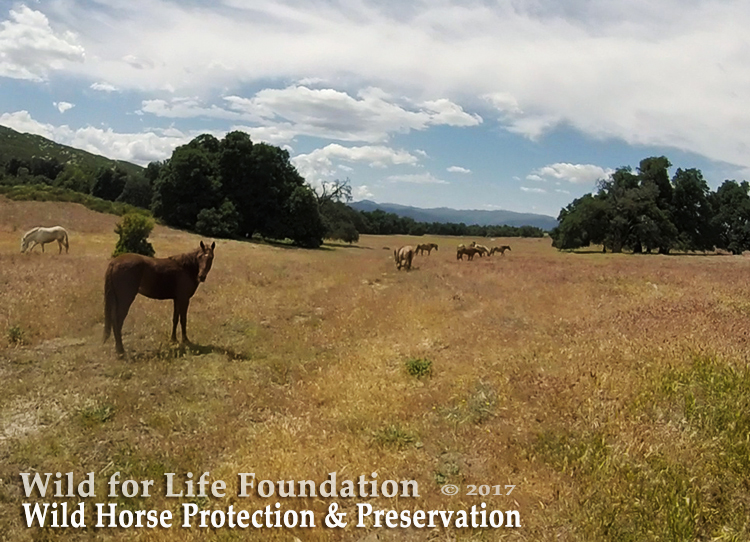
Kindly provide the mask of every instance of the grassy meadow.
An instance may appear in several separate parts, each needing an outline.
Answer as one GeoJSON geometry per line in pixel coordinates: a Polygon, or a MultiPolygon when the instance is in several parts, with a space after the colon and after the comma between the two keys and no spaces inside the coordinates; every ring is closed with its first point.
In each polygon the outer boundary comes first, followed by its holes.
{"type": "MultiPolygon", "coordinates": [[[[327,245],[315,251],[256,243],[218,240],[213,269],[193,297],[187,319],[192,347],[170,345],[172,303],[137,297],[123,328],[128,359],[115,357],[113,339],[103,345],[103,275],[116,241],[116,218],[67,203],[0,201],[0,540],[343,540],[538,541],[750,540],[750,258],[714,255],[647,256],[557,252],[547,239],[475,240],[513,248],[504,256],[456,261],[455,246],[473,239],[363,236],[357,245],[327,245]],[[316,529],[180,528],[177,518],[172,528],[96,529],[87,511],[87,529],[26,528],[22,502],[67,502],[74,507],[81,499],[25,498],[20,474],[74,472],[77,485],[89,471],[96,474],[96,496],[85,503],[114,502],[123,509],[179,510],[184,501],[206,509],[257,509],[282,501],[282,509],[314,510],[316,529]],[[335,470],[339,479],[417,480],[419,498],[239,498],[236,490],[237,472],[254,472],[257,480],[325,480],[335,470]],[[487,510],[519,510],[522,528],[355,528],[358,501],[381,509],[466,510],[487,502],[487,510]],[[166,498],[163,474],[205,473],[228,484],[226,497],[166,498]],[[56,243],[26,256],[19,253],[21,234],[35,225],[68,227],[71,253],[58,255],[56,243]],[[118,470],[123,479],[156,480],[151,498],[107,497],[107,479],[118,470]],[[420,242],[438,242],[439,251],[416,257],[411,272],[395,270],[393,248],[420,242]],[[346,529],[324,528],[323,519],[333,499],[349,514],[346,529]],[[470,485],[516,485],[510,495],[467,496],[470,485]],[[439,489],[445,482],[461,486],[457,496],[445,496],[439,489]]],[[[150,239],[160,257],[197,248],[200,237],[158,226],[150,239]]]]}

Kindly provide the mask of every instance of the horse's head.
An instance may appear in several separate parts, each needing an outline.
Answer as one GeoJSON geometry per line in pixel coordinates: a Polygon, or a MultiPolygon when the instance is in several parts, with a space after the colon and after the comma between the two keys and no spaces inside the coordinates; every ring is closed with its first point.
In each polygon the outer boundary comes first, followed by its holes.
{"type": "Polygon", "coordinates": [[[21,253],[24,253],[27,249],[29,245],[31,242],[31,235],[30,235],[34,230],[30,231],[32,232],[27,232],[23,237],[21,243],[21,253]]]}
{"type": "Polygon", "coordinates": [[[198,267],[198,279],[200,282],[204,282],[212,266],[214,255],[215,242],[208,248],[201,240],[200,245],[200,250],[197,255],[198,267]]]}

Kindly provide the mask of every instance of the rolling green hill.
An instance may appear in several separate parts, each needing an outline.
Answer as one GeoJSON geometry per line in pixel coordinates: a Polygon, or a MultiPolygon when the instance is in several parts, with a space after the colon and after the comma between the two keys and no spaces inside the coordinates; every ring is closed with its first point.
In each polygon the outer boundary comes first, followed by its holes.
{"type": "Polygon", "coordinates": [[[141,172],[143,168],[130,162],[115,160],[57,143],[38,135],[21,133],[4,126],[0,126],[0,168],[4,168],[10,159],[14,158],[24,161],[30,161],[34,156],[47,159],[55,158],[62,164],[72,163],[77,165],[84,171],[93,175],[100,167],[110,168],[117,166],[128,174],[136,174],[141,172]]]}

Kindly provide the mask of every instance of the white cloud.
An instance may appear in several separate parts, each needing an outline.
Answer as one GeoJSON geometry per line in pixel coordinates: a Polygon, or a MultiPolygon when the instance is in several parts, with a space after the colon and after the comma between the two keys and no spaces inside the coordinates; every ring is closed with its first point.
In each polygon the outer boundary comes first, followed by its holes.
{"type": "Polygon", "coordinates": [[[72,109],[76,105],[71,103],[63,101],[59,101],[61,102],[53,102],[53,105],[58,109],[60,113],[63,113],[68,110],[72,109]]]}
{"type": "Polygon", "coordinates": [[[84,58],[84,48],[76,43],[76,36],[69,32],[55,32],[50,25],[48,18],[42,13],[22,5],[16,10],[10,9],[10,19],[0,23],[0,77],[41,81],[47,79],[49,71],[63,69],[69,62],[82,62],[84,58]]]}
{"type": "Polygon", "coordinates": [[[91,89],[109,93],[113,92],[117,92],[119,89],[113,85],[105,82],[95,82],[90,85],[91,89]]]}
{"type": "Polygon", "coordinates": [[[241,114],[224,109],[215,105],[205,107],[197,97],[176,97],[169,100],[157,99],[143,100],[140,112],[153,114],[160,117],[175,118],[201,118],[199,117],[240,120],[244,117],[241,114]]]}
{"type": "Polygon", "coordinates": [[[391,182],[417,184],[449,184],[447,181],[437,178],[430,173],[422,173],[420,174],[410,174],[394,175],[388,176],[386,180],[391,182]]]}
{"type": "Polygon", "coordinates": [[[469,174],[471,173],[471,170],[463,167],[457,166],[451,166],[447,168],[447,171],[452,173],[469,174]]]}
{"type": "Polygon", "coordinates": [[[353,192],[353,199],[359,201],[359,200],[368,199],[374,197],[374,194],[372,193],[367,185],[362,185],[357,187],[354,187],[353,192]]]}
{"type": "Polygon", "coordinates": [[[492,2],[449,0],[395,4],[365,0],[350,3],[259,0],[255,1],[190,2],[110,0],[103,2],[73,1],[43,3],[45,14],[22,7],[12,10],[0,29],[0,76],[42,80],[61,67],[89,81],[106,81],[117,89],[160,92],[168,88],[183,96],[199,96],[206,103],[270,82],[302,81],[306,84],[248,97],[250,111],[283,111],[290,133],[376,143],[396,132],[423,129],[440,123],[455,126],[474,126],[482,116],[495,119],[509,131],[538,140],[560,125],[570,126],[594,137],[613,138],[632,144],[678,148],[718,161],[750,167],[750,56],[746,36],[750,21],[750,4],[734,0],[563,2],[544,0],[499,0],[492,2]],[[356,94],[356,88],[380,88],[389,98],[356,94]],[[339,90],[327,94],[311,89],[322,82],[339,90]],[[316,109],[310,107],[313,98],[321,100],[316,109]]]}
{"type": "Polygon", "coordinates": [[[0,125],[4,125],[21,132],[36,134],[60,143],[115,159],[130,161],[142,165],[155,160],[162,160],[168,158],[177,146],[187,143],[198,134],[183,134],[174,130],[168,135],[154,131],[138,133],[119,133],[109,129],[96,128],[91,126],[74,130],[66,125],[58,126],[38,122],[26,111],[0,114],[0,125]]]}
{"type": "Polygon", "coordinates": [[[574,184],[593,185],[599,180],[608,178],[615,171],[612,169],[606,169],[596,165],[586,164],[555,163],[535,170],[525,178],[528,180],[537,181],[557,180],[570,182],[574,184]]]}
{"type": "Polygon", "coordinates": [[[404,150],[393,149],[385,146],[371,146],[347,147],[337,144],[330,144],[325,147],[317,149],[309,153],[295,156],[290,160],[304,178],[313,186],[317,186],[322,182],[334,178],[340,162],[359,163],[375,168],[383,168],[395,165],[415,165],[419,162],[416,157],[404,150]]]}
{"type": "Polygon", "coordinates": [[[282,132],[289,138],[304,135],[343,141],[360,141],[375,143],[387,140],[391,134],[419,130],[438,125],[461,126],[472,126],[482,122],[480,117],[467,113],[458,105],[446,99],[425,102],[420,104],[402,103],[377,88],[369,88],[359,91],[356,96],[332,89],[312,89],[299,84],[281,89],[265,89],[258,92],[250,99],[234,95],[224,97],[225,107],[214,105],[206,106],[197,98],[177,97],[170,100],[158,99],[144,100],[140,111],[168,118],[186,118],[201,117],[239,120],[256,124],[258,128],[282,132]]]}
{"type": "Polygon", "coordinates": [[[537,188],[531,187],[521,186],[520,189],[525,192],[532,193],[538,193],[542,194],[547,193],[547,191],[541,188],[537,188]]]}

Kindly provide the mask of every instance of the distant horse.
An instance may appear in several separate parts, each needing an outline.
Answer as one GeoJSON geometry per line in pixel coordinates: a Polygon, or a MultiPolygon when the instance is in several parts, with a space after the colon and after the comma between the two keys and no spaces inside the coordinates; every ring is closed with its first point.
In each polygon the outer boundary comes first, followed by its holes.
{"type": "Polygon", "coordinates": [[[411,270],[412,261],[415,253],[415,249],[411,246],[404,246],[394,251],[394,257],[398,271],[404,266],[407,270],[411,270]]]}
{"type": "Polygon", "coordinates": [[[510,246],[505,245],[505,246],[496,247],[492,247],[490,251],[490,255],[491,255],[497,252],[502,253],[500,254],[504,256],[506,250],[511,250],[510,246]]]}
{"type": "Polygon", "coordinates": [[[472,246],[478,250],[480,255],[481,258],[485,255],[490,255],[490,251],[486,246],[478,244],[473,244],[472,246]]]}
{"type": "Polygon", "coordinates": [[[173,323],[171,340],[176,342],[176,329],[179,320],[181,327],[183,343],[190,343],[186,333],[186,321],[189,302],[200,282],[204,282],[213,262],[215,243],[208,247],[201,241],[199,248],[191,252],[164,258],[153,258],[136,254],[126,253],[111,260],[105,274],[105,318],[104,341],[108,339],[111,331],[114,332],[117,354],[124,355],[122,340],[122,327],[132,302],[139,293],[149,298],[163,300],[170,299],[174,300],[173,323]]]}
{"type": "Polygon", "coordinates": [[[31,252],[36,245],[40,243],[43,253],[45,244],[57,241],[59,246],[59,254],[61,254],[64,245],[67,254],[69,248],[68,237],[68,233],[62,226],[55,226],[50,228],[38,227],[32,229],[25,233],[22,239],[21,246],[21,253],[25,253],[27,249],[31,252]]]}
{"type": "Polygon", "coordinates": [[[469,260],[473,260],[473,257],[477,254],[481,254],[481,251],[477,248],[472,246],[466,247],[463,245],[459,245],[457,248],[457,260],[463,260],[463,256],[467,255],[469,260]]]}
{"type": "Polygon", "coordinates": [[[415,254],[419,255],[421,252],[422,256],[424,252],[427,251],[429,257],[430,253],[431,255],[431,250],[436,249],[434,250],[438,250],[438,245],[434,243],[431,243],[427,244],[421,244],[416,247],[415,254]]]}

